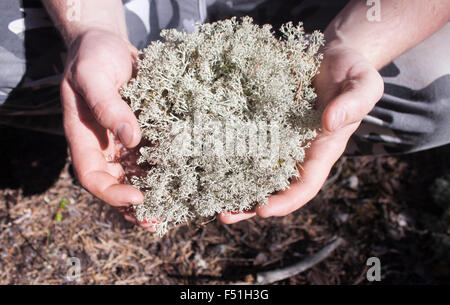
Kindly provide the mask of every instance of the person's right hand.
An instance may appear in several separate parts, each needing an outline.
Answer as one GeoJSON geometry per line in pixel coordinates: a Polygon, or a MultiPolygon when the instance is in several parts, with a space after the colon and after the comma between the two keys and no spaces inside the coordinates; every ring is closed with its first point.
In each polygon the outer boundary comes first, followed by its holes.
{"type": "MultiPolygon", "coordinates": [[[[119,152],[123,147],[131,148],[136,146],[140,141],[141,137],[139,126],[135,116],[127,104],[120,97],[119,88],[131,78],[133,67],[133,63],[137,55],[137,50],[127,41],[118,35],[104,30],[95,29],[84,32],[69,46],[66,68],[61,86],[61,95],[63,108],[64,128],[71,153],[74,170],[82,186],[95,196],[112,206],[119,207],[126,220],[137,223],[136,219],[126,212],[129,205],[143,203],[143,194],[131,185],[121,184],[121,180],[124,176],[124,170],[118,162],[119,152]]],[[[139,223],[139,225],[151,230],[151,224],[139,223]]]]}

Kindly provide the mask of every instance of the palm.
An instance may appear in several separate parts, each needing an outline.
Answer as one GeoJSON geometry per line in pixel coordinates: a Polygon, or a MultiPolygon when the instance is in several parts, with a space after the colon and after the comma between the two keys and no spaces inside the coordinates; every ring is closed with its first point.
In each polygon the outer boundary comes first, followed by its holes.
{"type": "Polygon", "coordinates": [[[322,127],[317,138],[312,143],[307,152],[307,157],[301,167],[301,179],[292,182],[289,189],[270,196],[268,205],[256,209],[247,213],[233,214],[223,214],[219,216],[224,223],[234,223],[257,215],[262,217],[277,216],[284,216],[296,210],[304,205],[318,193],[326,179],[333,165],[341,156],[351,135],[355,132],[364,116],[370,111],[381,96],[383,89],[383,83],[382,79],[376,70],[366,59],[351,49],[341,47],[324,51],[324,59],[321,66],[320,73],[317,77],[314,84],[318,95],[318,106],[324,110],[322,118],[322,127]],[[333,123],[333,118],[336,113],[345,121],[344,127],[336,129],[333,123]],[[338,109],[344,110],[343,114],[339,115],[338,109]]]}
{"type": "Polygon", "coordinates": [[[142,202],[143,196],[137,189],[129,185],[121,184],[124,173],[123,169],[117,161],[124,141],[111,131],[119,130],[125,121],[131,128],[131,140],[126,143],[128,148],[136,146],[140,140],[139,126],[131,110],[121,98],[118,91],[121,85],[125,83],[131,78],[133,57],[137,54],[124,40],[109,33],[102,32],[85,35],[72,49],[61,88],[64,114],[64,126],[66,135],[70,148],[75,171],[82,185],[97,197],[114,206],[125,207],[131,204],[137,204],[142,202]]]}

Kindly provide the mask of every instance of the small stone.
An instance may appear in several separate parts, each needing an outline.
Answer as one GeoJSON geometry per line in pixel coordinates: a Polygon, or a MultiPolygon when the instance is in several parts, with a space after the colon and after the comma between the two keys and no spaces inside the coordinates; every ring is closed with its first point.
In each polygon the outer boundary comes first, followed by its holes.
{"type": "Polygon", "coordinates": [[[358,188],[359,180],[357,176],[353,175],[354,176],[351,176],[348,180],[349,187],[354,190],[356,190],[358,188]]]}

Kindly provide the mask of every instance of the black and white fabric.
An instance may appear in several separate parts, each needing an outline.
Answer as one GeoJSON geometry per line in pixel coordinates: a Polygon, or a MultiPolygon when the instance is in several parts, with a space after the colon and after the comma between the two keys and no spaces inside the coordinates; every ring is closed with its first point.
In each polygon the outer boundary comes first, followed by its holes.
{"type": "MultiPolygon", "coordinates": [[[[450,143],[450,22],[437,33],[399,57],[380,71],[384,79],[385,89],[383,97],[350,140],[346,155],[389,154],[411,152],[430,148],[450,143]]],[[[57,133],[61,132],[59,96],[58,85],[61,79],[65,54],[64,44],[39,0],[2,0],[0,4],[0,123],[57,133]]],[[[130,41],[138,48],[143,48],[150,42],[160,38],[159,33],[163,28],[175,28],[190,32],[194,30],[196,23],[210,22],[231,17],[249,15],[259,24],[271,23],[275,29],[287,21],[303,22],[306,30],[323,29],[346,4],[345,0],[226,0],[129,0],[123,2],[130,41]]]]}

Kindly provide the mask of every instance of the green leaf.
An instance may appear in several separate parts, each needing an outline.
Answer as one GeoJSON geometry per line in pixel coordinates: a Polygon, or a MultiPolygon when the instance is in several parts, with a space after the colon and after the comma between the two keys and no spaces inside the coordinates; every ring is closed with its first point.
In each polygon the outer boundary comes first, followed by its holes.
{"type": "Polygon", "coordinates": [[[60,207],[61,209],[65,209],[66,206],[71,204],[70,203],[66,198],[63,198],[60,202],[60,207]]]}
{"type": "Polygon", "coordinates": [[[61,222],[62,220],[62,214],[61,213],[57,213],[55,216],[55,218],[57,222],[61,222]]]}

